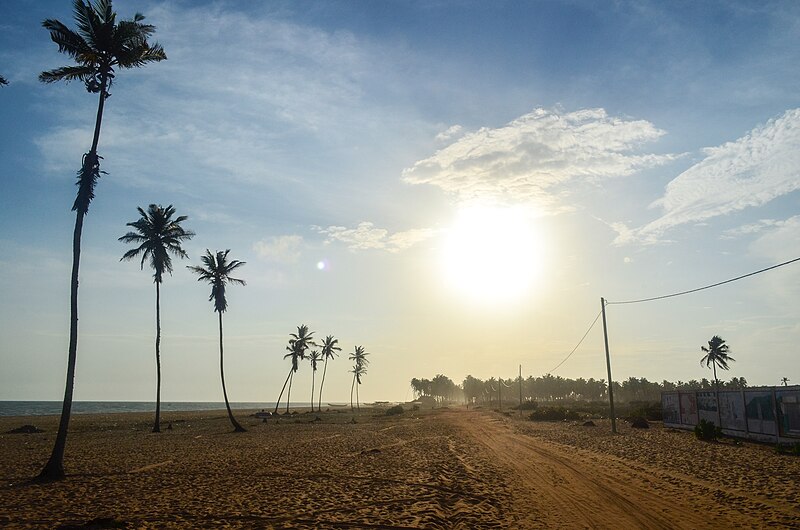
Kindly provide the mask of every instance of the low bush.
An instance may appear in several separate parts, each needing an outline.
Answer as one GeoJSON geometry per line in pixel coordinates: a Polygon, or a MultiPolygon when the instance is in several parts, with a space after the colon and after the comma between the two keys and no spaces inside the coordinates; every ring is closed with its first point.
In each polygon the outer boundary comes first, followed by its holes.
{"type": "Polygon", "coordinates": [[[714,441],[723,436],[722,433],[721,428],[717,426],[712,422],[703,419],[695,426],[694,431],[696,437],[701,440],[706,441],[714,441]]]}
{"type": "Polygon", "coordinates": [[[533,401],[526,401],[519,405],[513,408],[516,410],[533,410],[537,409],[538,405],[537,402],[533,401]]]}
{"type": "Polygon", "coordinates": [[[400,414],[404,413],[404,409],[401,404],[400,406],[399,404],[389,408],[385,411],[387,416],[391,416],[400,414]]]}
{"type": "Polygon", "coordinates": [[[555,421],[578,420],[579,416],[577,412],[561,407],[542,407],[536,409],[529,415],[529,419],[533,421],[555,421]]]}
{"type": "Polygon", "coordinates": [[[776,451],[778,454],[796,456],[800,456],[800,442],[797,442],[793,444],[776,444],[776,451]]]}

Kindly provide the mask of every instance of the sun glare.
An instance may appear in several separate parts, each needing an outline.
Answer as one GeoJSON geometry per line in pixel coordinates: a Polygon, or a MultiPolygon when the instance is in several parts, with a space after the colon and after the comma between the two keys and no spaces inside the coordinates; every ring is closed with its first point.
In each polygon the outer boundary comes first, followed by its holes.
{"type": "Polygon", "coordinates": [[[529,210],[519,207],[468,206],[462,209],[447,234],[442,256],[443,271],[447,282],[459,292],[481,302],[510,301],[527,294],[540,273],[543,258],[541,241],[534,229],[532,216],[529,210]]]}

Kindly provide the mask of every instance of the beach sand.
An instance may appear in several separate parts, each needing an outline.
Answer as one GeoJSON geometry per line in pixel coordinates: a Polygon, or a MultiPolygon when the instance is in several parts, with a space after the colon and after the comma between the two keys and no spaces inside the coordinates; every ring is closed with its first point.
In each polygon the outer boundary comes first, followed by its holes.
{"type": "Polygon", "coordinates": [[[43,429],[44,433],[0,435],[0,528],[91,527],[86,524],[103,518],[107,523],[96,528],[217,528],[725,528],[800,527],[800,458],[776,454],[769,445],[700,442],[689,432],[666,429],[657,424],[645,431],[620,424],[620,434],[612,435],[607,421],[588,428],[576,423],[534,423],[488,411],[452,408],[387,416],[377,408],[354,417],[348,412],[304,413],[265,422],[241,411],[236,415],[249,432],[232,433],[225,411],[165,413],[163,425],[174,427],[159,434],[150,433],[152,415],[139,413],[73,416],[65,461],[68,479],[52,484],[30,483],[48,457],[55,435],[58,417],[0,417],[0,434],[27,423],[43,429]]]}

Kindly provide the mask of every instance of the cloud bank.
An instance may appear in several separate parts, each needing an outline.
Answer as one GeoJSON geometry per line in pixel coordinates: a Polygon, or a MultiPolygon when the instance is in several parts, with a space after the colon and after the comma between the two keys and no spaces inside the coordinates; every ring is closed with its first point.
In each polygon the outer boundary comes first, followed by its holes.
{"type": "Polygon", "coordinates": [[[326,244],[336,241],[346,244],[350,250],[382,250],[394,253],[407,249],[416,244],[432,237],[436,232],[432,229],[413,229],[392,234],[386,229],[376,227],[370,222],[360,222],[356,228],[348,228],[340,226],[330,226],[326,228],[317,226],[313,227],[317,232],[326,236],[326,244]]]}
{"type": "Polygon", "coordinates": [[[639,170],[660,165],[674,159],[677,155],[633,154],[635,149],[662,136],[664,132],[645,120],[628,120],[609,116],[604,109],[589,109],[566,113],[538,108],[499,128],[486,128],[467,134],[428,158],[419,161],[403,171],[403,181],[412,184],[430,184],[462,199],[487,198],[517,201],[534,201],[542,205],[553,205],[564,192],[563,185],[579,179],[593,181],[629,175],[639,170]]]}
{"type": "Polygon", "coordinates": [[[665,195],[650,206],[663,209],[663,216],[637,229],[618,226],[619,235],[615,242],[621,244],[636,241],[651,243],[660,241],[665,232],[682,224],[701,222],[714,217],[728,214],[751,207],[761,206],[776,198],[800,188],[800,109],[792,109],[736,140],[719,146],[705,149],[706,158],[679,175],[667,185],[665,195]]]}

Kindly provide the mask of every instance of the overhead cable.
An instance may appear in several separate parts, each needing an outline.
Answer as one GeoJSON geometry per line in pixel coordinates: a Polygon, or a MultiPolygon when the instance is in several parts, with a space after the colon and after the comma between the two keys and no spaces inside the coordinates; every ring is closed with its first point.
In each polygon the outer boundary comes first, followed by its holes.
{"type": "Polygon", "coordinates": [[[571,357],[582,343],[591,330],[594,326],[602,313],[602,311],[597,314],[597,315],[583,336],[577,344],[569,354],[553,369],[546,373],[551,373],[558,369],[562,365],[571,357]]]}

